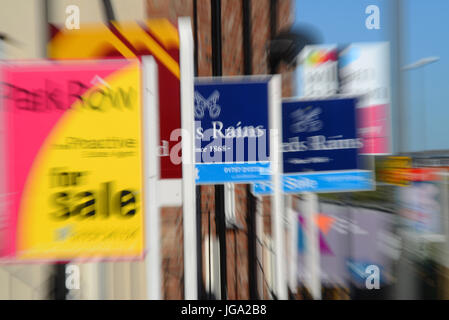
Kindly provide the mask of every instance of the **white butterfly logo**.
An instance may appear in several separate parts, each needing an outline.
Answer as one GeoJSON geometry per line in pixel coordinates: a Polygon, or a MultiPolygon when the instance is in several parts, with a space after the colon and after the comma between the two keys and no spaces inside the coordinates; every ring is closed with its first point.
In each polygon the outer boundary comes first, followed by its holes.
{"type": "Polygon", "coordinates": [[[208,110],[210,118],[214,119],[219,116],[221,111],[221,107],[217,104],[220,94],[216,89],[206,100],[199,92],[195,91],[194,97],[195,101],[195,107],[194,111],[195,115],[195,118],[200,119],[204,118],[205,111],[208,110]]]}
{"type": "Polygon", "coordinates": [[[322,120],[319,120],[319,116],[321,113],[321,108],[318,107],[314,109],[311,105],[304,110],[300,109],[294,112],[291,116],[294,122],[291,126],[291,130],[296,133],[305,132],[313,132],[321,130],[323,126],[322,120]]]}

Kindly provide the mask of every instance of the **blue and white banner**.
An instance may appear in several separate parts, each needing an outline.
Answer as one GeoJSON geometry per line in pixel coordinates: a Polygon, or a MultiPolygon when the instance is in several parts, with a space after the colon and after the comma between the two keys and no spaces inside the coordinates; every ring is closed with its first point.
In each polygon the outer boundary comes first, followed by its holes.
{"type": "MultiPolygon", "coordinates": [[[[337,192],[364,191],[374,190],[375,186],[372,171],[364,170],[355,170],[353,171],[323,172],[319,173],[291,174],[286,174],[282,175],[282,182],[283,192],[293,194],[304,192],[324,193],[337,192]]],[[[272,194],[272,185],[270,180],[259,182],[253,184],[253,193],[261,195],[267,195],[272,194]]]]}
{"type": "Polygon", "coordinates": [[[268,126],[269,100],[269,83],[272,77],[244,77],[240,78],[220,78],[198,79],[195,85],[195,144],[197,177],[196,182],[200,184],[209,184],[230,182],[241,183],[249,183],[269,179],[268,171],[269,167],[269,130],[268,126]]]}
{"type": "Polygon", "coordinates": [[[231,181],[235,183],[252,183],[258,181],[266,181],[271,178],[270,162],[255,162],[251,163],[226,163],[204,164],[196,164],[196,184],[210,184],[223,183],[223,181],[231,181]]]}

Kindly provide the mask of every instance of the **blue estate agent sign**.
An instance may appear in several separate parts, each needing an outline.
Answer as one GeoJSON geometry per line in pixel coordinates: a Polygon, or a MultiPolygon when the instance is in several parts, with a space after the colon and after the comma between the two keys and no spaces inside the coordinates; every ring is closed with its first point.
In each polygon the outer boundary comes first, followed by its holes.
{"type": "Polygon", "coordinates": [[[357,161],[358,149],[363,146],[361,139],[357,137],[356,126],[356,98],[339,98],[341,99],[298,101],[289,101],[283,102],[282,111],[283,133],[283,157],[284,173],[295,173],[315,171],[354,170],[358,168],[357,161]]]}
{"type": "Polygon", "coordinates": [[[269,77],[262,78],[240,78],[236,80],[232,78],[213,78],[205,80],[197,80],[194,93],[195,105],[195,145],[196,167],[196,182],[200,184],[234,182],[249,182],[262,181],[270,178],[269,173],[269,122],[268,118],[269,108],[269,77]]]}
{"type": "MultiPolygon", "coordinates": [[[[356,136],[356,114],[357,98],[337,98],[324,100],[299,100],[295,101],[291,100],[284,101],[282,105],[283,140],[283,162],[284,168],[282,178],[283,193],[320,192],[340,192],[374,190],[373,172],[365,170],[358,170],[358,151],[363,145],[362,140],[356,136]]],[[[272,194],[271,180],[255,182],[252,190],[257,194],[272,194]]]]}

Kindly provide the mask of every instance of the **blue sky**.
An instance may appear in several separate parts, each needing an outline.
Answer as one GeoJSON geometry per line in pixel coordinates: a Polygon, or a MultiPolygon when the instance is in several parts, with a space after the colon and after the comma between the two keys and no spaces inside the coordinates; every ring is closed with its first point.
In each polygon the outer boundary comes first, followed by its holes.
{"type": "MultiPolygon", "coordinates": [[[[449,71],[449,40],[446,40],[446,33],[449,28],[449,0],[402,0],[402,11],[404,19],[402,27],[403,55],[403,66],[425,57],[438,56],[442,59],[438,62],[419,69],[408,71],[404,74],[404,106],[406,110],[407,136],[406,151],[445,149],[449,149],[449,83],[448,79],[449,71]]],[[[296,27],[304,23],[313,26],[321,32],[323,43],[343,45],[353,42],[392,41],[395,28],[395,14],[392,0],[295,0],[296,27]],[[370,30],[365,27],[365,8],[372,3],[380,8],[380,30],[370,30]]],[[[394,77],[392,81],[393,99],[393,124],[394,130],[398,128],[396,124],[398,115],[395,103],[396,82],[394,77]]],[[[392,56],[397,52],[392,45],[392,56]]]]}

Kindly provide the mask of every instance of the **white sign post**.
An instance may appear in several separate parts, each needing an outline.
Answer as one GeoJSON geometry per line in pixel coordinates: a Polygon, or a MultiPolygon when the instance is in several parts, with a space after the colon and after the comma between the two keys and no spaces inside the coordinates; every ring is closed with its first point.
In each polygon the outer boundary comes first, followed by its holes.
{"type": "Polygon", "coordinates": [[[160,208],[157,195],[157,190],[159,175],[159,158],[157,153],[159,142],[159,114],[158,81],[157,64],[152,56],[146,56],[142,58],[143,80],[143,118],[146,144],[144,149],[145,169],[145,207],[147,214],[145,218],[145,247],[147,251],[145,254],[145,261],[147,272],[147,298],[151,300],[161,300],[161,268],[160,245],[160,208]]]}
{"type": "Polygon", "coordinates": [[[297,246],[298,240],[298,215],[296,211],[292,209],[292,196],[286,195],[286,211],[288,221],[289,231],[289,243],[288,250],[289,260],[288,258],[289,268],[288,270],[289,274],[289,281],[288,279],[290,289],[293,294],[296,294],[298,285],[297,281],[298,259],[298,250],[297,246]]]}
{"type": "Polygon", "coordinates": [[[275,292],[278,299],[283,300],[288,299],[286,269],[285,263],[286,259],[284,232],[284,196],[282,191],[281,178],[281,174],[283,171],[282,138],[281,95],[281,79],[279,75],[275,75],[270,83],[271,88],[270,105],[270,146],[273,186],[272,221],[272,231],[275,253],[275,292]]]}
{"type": "Polygon", "coordinates": [[[319,230],[316,221],[318,209],[318,198],[316,193],[308,193],[303,193],[302,210],[305,221],[305,234],[307,241],[306,253],[305,255],[306,277],[307,285],[313,298],[318,300],[321,299],[321,278],[320,259],[319,230]]]}
{"type": "MultiPolygon", "coordinates": [[[[146,232],[145,245],[147,251],[145,257],[147,273],[147,297],[151,300],[158,300],[162,298],[161,291],[161,278],[160,225],[160,207],[168,202],[159,196],[162,185],[160,180],[159,137],[159,112],[158,79],[157,64],[152,56],[142,57],[144,95],[143,93],[144,112],[143,117],[145,132],[145,207],[148,214],[145,220],[145,228],[146,232]]],[[[185,300],[197,300],[197,263],[196,240],[196,220],[194,142],[194,119],[193,102],[194,82],[193,39],[190,18],[178,18],[180,43],[181,101],[182,149],[182,166],[183,170],[182,189],[183,211],[184,257],[185,300]]],[[[180,191],[176,187],[174,191],[180,191]]]]}
{"type": "Polygon", "coordinates": [[[186,17],[178,18],[180,41],[181,105],[182,145],[182,170],[183,174],[182,183],[183,212],[184,260],[184,285],[185,291],[184,298],[187,300],[194,300],[198,299],[197,280],[197,269],[196,220],[195,175],[195,168],[194,103],[194,79],[193,38],[190,18],[186,17]]]}

